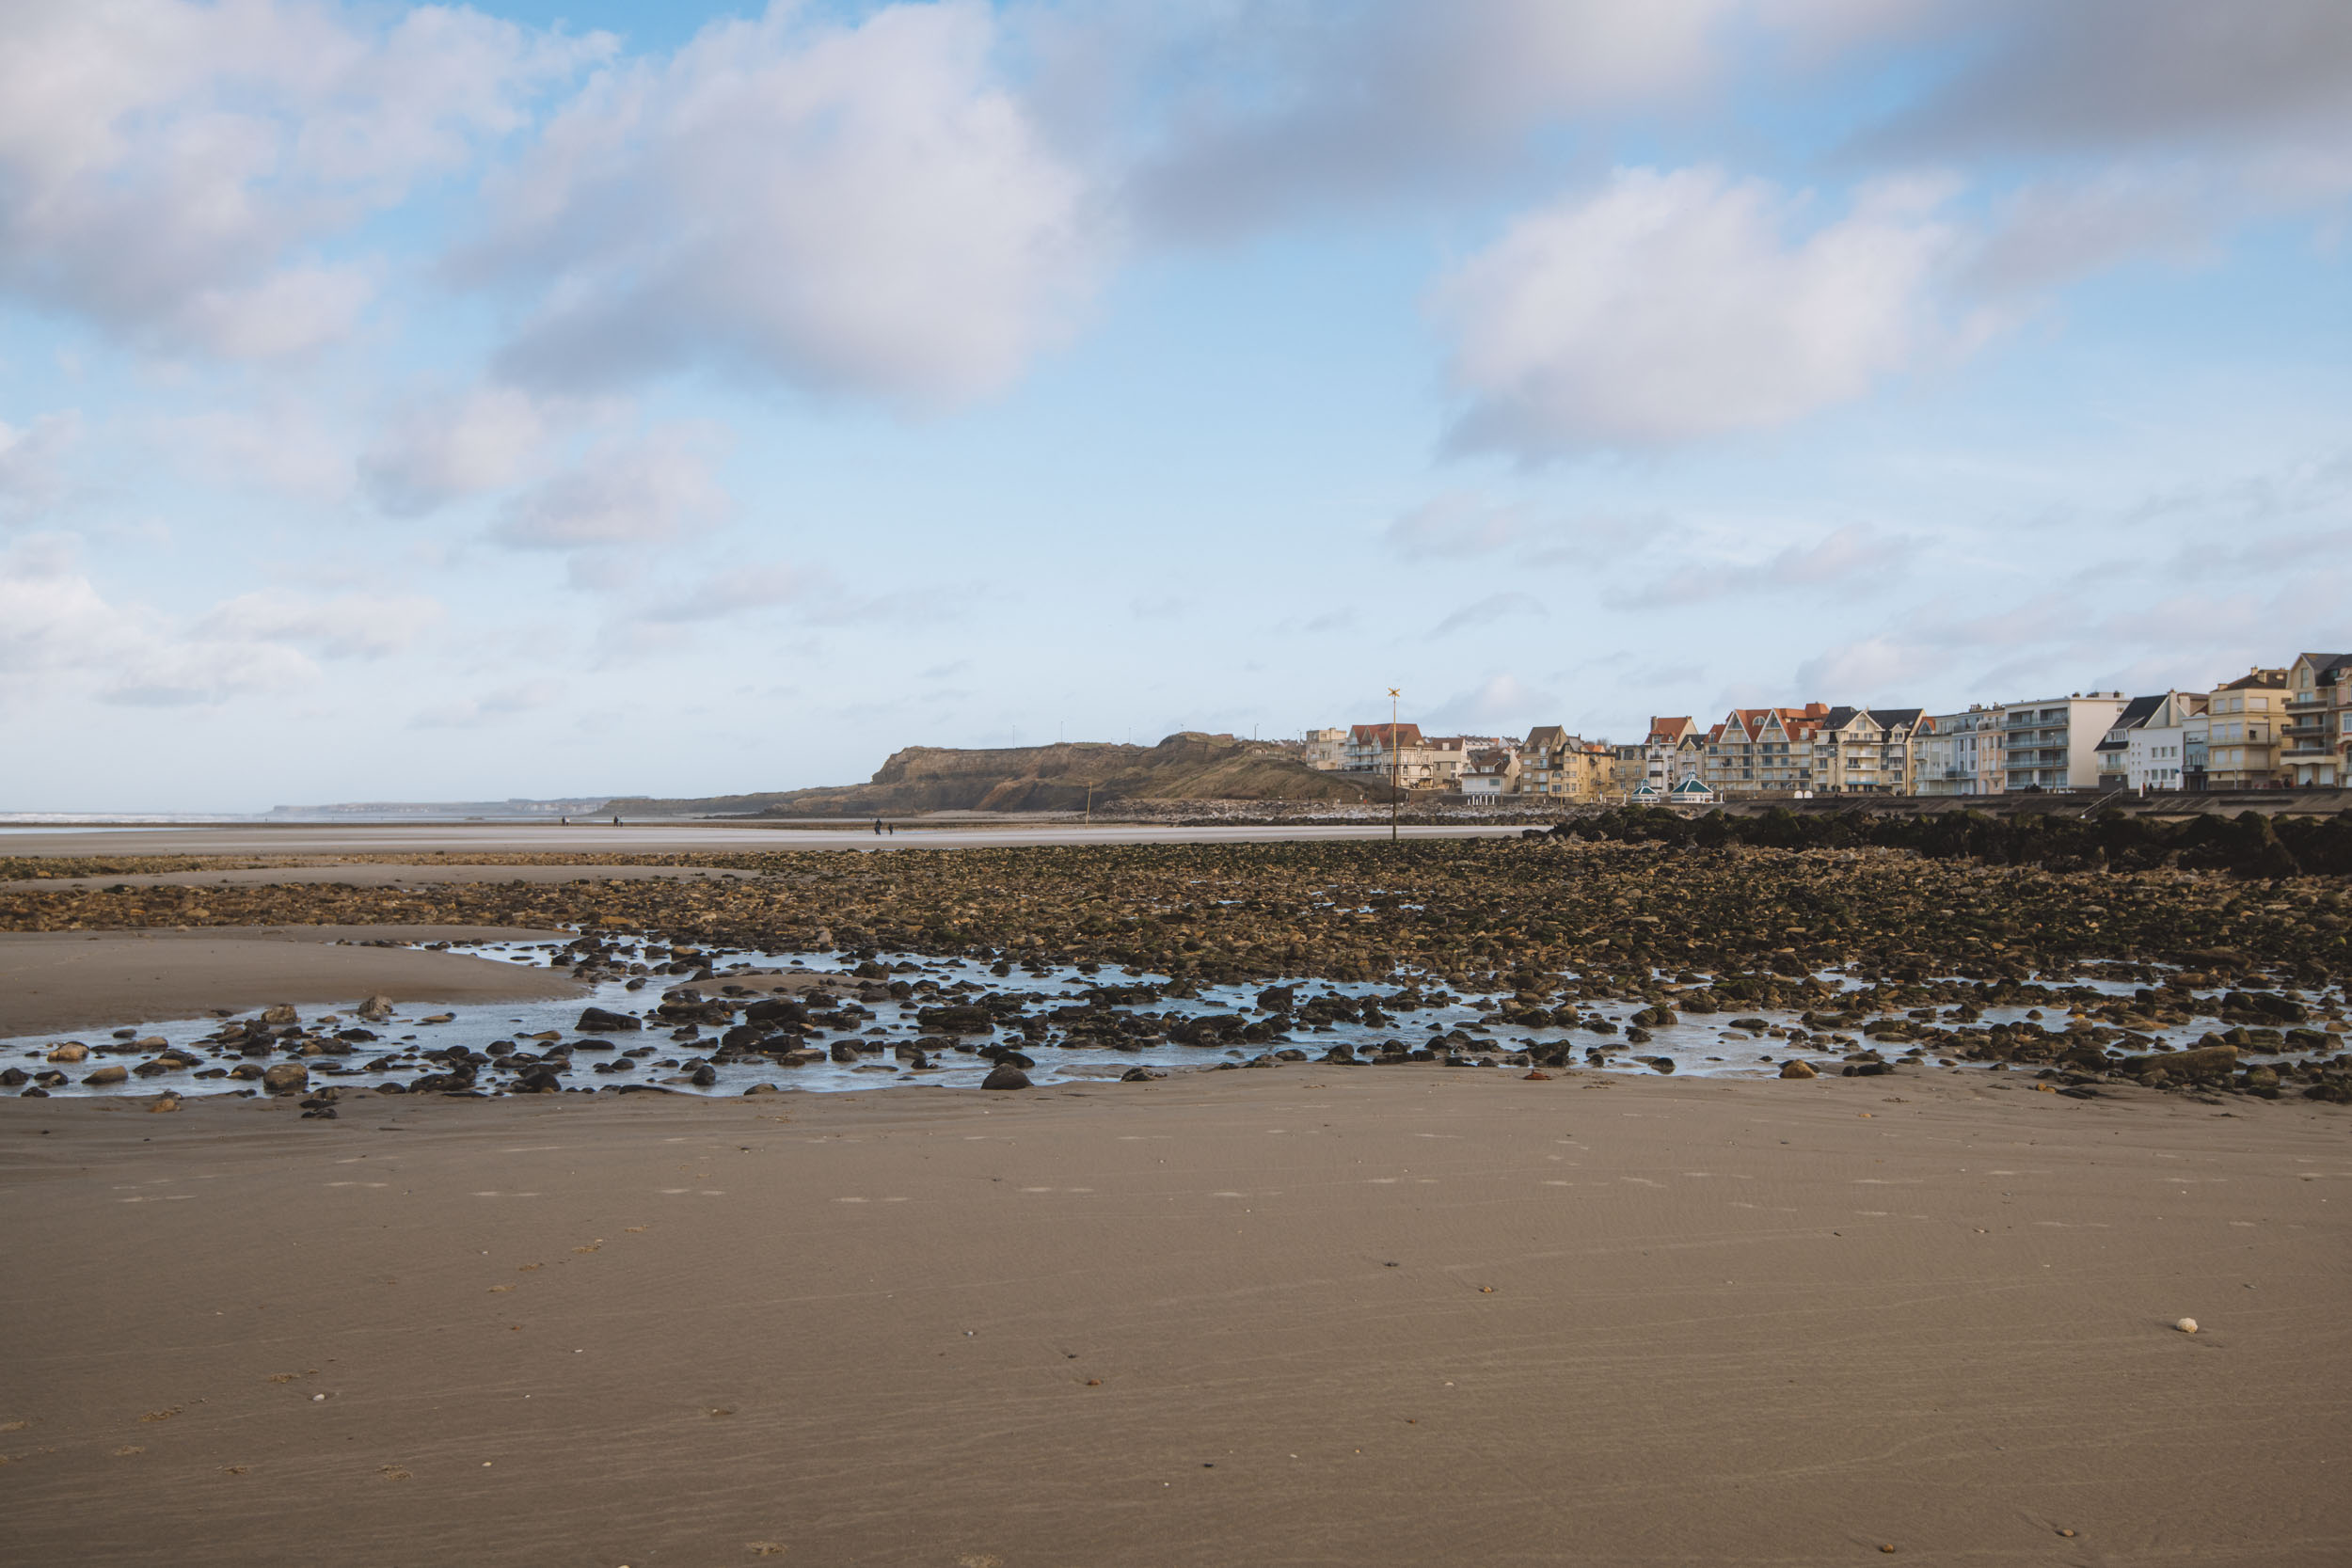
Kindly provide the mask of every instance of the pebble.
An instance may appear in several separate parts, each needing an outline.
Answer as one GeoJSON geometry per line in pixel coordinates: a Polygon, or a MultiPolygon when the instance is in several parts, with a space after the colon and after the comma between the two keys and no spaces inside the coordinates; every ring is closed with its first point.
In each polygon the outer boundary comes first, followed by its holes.
{"type": "Polygon", "coordinates": [[[2199,1330],[2199,1325],[2195,1318],[2184,1317],[2177,1321],[2174,1325],[2177,1330],[2185,1334],[2196,1334],[2199,1330]]]}

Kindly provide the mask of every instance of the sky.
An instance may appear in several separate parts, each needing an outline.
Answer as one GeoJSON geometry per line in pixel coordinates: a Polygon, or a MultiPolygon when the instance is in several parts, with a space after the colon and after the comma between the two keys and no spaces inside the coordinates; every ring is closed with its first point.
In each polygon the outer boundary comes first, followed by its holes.
{"type": "Polygon", "coordinates": [[[12,0],[0,7],[0,811],[246,811],[328,801],[745,792],[863,780],[897,747],[1152,739],[1184,728],[1275,736],[1401,714],[1433,731],[1639,738],[1650,717],[1812,701],[1947,709],[2074,691],[2190,689],[2352,641],[2352,8],[2338,0],[959,0],[721,7],[586,0],[448,8],[318,0],[12,0]]]}

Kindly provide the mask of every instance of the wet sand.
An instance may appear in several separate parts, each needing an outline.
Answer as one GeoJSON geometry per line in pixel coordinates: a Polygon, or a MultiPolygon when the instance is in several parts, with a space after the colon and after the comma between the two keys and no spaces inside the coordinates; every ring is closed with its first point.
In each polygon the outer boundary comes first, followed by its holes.
{"type": "Polygon", "coordinates": [[[756,873],[728,868],[644,864],[477,864],[427,861],[392,863],[342,863],[200,869],[151,873],[55,877],[0,881],[0,892],[40,892],[97,887],[220,886],[273,886],[297,884],[339,884],[367,888],[481,883],[560,884],[583,881],[752,879],[756,873]]]}
{"type": "MultiPolygon", "coordinates": [[[[687,821],[569,826],[530,824],[202,826],[0,833],[0,856],[96,856],[497,853],[501,852],[625,853],[736,851],[756,853],[825,848],[882,849],[1103,844],[1232,843],[1387,838],[1386,824],[1313,825],[1253,824],[1190,827],[1140,824],[1026,823],[1010,817],[1000,826],[959,822],[934,827],[901,823],[896,834],[875,835],[868,823],[819,828],[687,821]]],[[[1516,835],[1520,826],[1402,827],[1399,836],[1412,839],[1516,835]]]]}
{"type": "Polygon", "coordinates": [[[380,992],[399,1002],[454,1003],[555,998],[586,991],[567,974],[462,955],[336,942],[566,940],[563,934],[519,927],[454,927],[384,925],[0,933],[0,1037],[130,1026],[216,1011],[239,1012],[278,1003],[344,1006],[380,992]]]}
{"type": "Polygon", "coordinates": [[[2352,1118],[2300,1100],[2215,1105],[2128,1090],[2083,1102],[2017,1085],[1914,1078],[1729,1083],[1295,1068],[1005,1095],[911,1090],[690,1102],[650,1094],[469,1101],[347,1096],[335,1121],[300,1120],[291,1102],[0,1101],[0,1159],[11,1259],[0,1292],[21,1337],[0,1392],[0,1560],[48,1564],[939,1564],[1818,1563],[1900,1559],[1930,1563],[2334,1564],[2352,1560],[2352,1118]]]}

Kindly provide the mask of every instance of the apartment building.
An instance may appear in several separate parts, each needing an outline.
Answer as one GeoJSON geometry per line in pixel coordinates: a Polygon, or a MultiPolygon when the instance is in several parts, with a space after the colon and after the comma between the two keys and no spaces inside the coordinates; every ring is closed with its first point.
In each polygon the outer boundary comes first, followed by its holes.
{"type": "Polygon", "coordinates": [[[1304,759],[1310,767],[1319,770],[1330,771],[1343,769],[1347,766],[1349,731],[1335,727],[1308,730],[1304,736],[1304,759]]]}
{"type": "Polygon", "coordinates": [[[1924,796],[1972,796],[1999,792],[1999,768],[1991,759],[1998,755],[1998,737],[1994,727],[1997,715],[1994,710],[1976,704],[1965,711],[1921,717],[1914,736],[1913,792],[1924,796]]]}
{"type": "Polygon", "coordinates": [[[1577,800],[1599,800],[1613,785],[1614,751],[1604,743],[1587,741],[1554,724],[1534,727],[1520,744],[1519,793],[1577,800]]]}
{"type": "Polygon", "coordinates": [[[2189,739],[2192,723],[2200,730],[2195,750],[2195,769],[2201,788],[2204,741],[2202,733],[2205,694],[2173,691],[2164,694],[2144,721],[2125,732],[2124,787],[2136,792],[2178,791],[2189,786],[2191,749],[2189,739]]]}
{"type": "Polygon", "coordinates": [[[1813,744],[1812,786],[1817,793],[1865,794],[1908,794],[1914,792],[1914,739],[1923,714],[1921,709],[1867,709],[1839,706],[1831,708],[1817,730],[1813,744]]]}
{"type": "Polygon", "coordinates": [[[1996,732],[2001,744],[2001,793],[2097,788],[2099,762],[2098,747],[2126,705],[2122,692],[2093,693],[1998,705],[1996,732]]]}
{"type": "Polygon", "coordinates": [[[2281,783],[2282,758],[2287,749],[2288,670],[2256,668],[2245,675],[2216,688],[2209,695],[2207,711],[2208,739],[2203,788],[2214,790],[2277,788],[2281,783]]]}
{"type": "Polygon", "coordinates": [[[2104,791],[2119,791],[2130,788],[2129,742],[2131,735],[2147,723],[2166,699],[2163,695],[2134,697],[2127,702],[2095,749],[2096,764],[2096,787],[2104,791]]]}
{"type": "Polygon", "coordinates": [[[1814,788],[1814,744],[1819,728],[1831,710],[1819,702],[1797,707],[1734,709],[1708,732],[1701,777],[1704,784],[1721,796],[1808,792],[1814,788]]]}
{"type": "Polygon", "coordinates": [[[1373,775],[1406,788],[1451,788],[1458,779],[1465,759],[1459,751],[1424,738],[1416,723],[1376,724],[1351,725],[1344,749],[1344,771],[1373,775]]]}
{"type": "Polygon", "coordinates": [[[1621,802],[1630,799],[1633,791],[1645,781],[1647,767],[1647,747],[1642,744],[1624,744],[1610,747],[1612,764],[1609,792],[1611,798],[1621,802]]]}
{"type": "Polygon", "coordinates": [[[2304,653],[2289,667],[2285,706],[2285,744],[2279,762],[2283,783],[2298,787],[2342,787],[2352,783],[2352,654],[2304,653]]]}
{"type": "Polygon", "coordinates": [[[1652,717],[1643,748],[1645,754],[1644,781],[1658,794],[1662,796],[1684,778],[1696,778],[1703,774],[1708,733],[1688,716],[1652,717]]]}

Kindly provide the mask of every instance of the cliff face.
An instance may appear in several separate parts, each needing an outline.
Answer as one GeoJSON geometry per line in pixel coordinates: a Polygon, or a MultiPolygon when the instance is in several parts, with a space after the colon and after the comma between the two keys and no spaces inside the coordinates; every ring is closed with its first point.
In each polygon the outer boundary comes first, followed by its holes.
{"type": "Polygon", "coordinates": [[[1152,747],[1083,742],[1033,747],[965,750],[910,746],[891,755],[866,784],[694,800],[614,800],[609,809],[622,815],[753,814],[778,816],[866,816],[946,810],[1010,812],[1079,810],[1089,801],[1089,784],[1097,806],[1115,800],[1272,800],[1344,802],[1387,798],[1379,784],[1312,769],[1277,745],[1187,732],[1168,737],[1152,747]]]}

